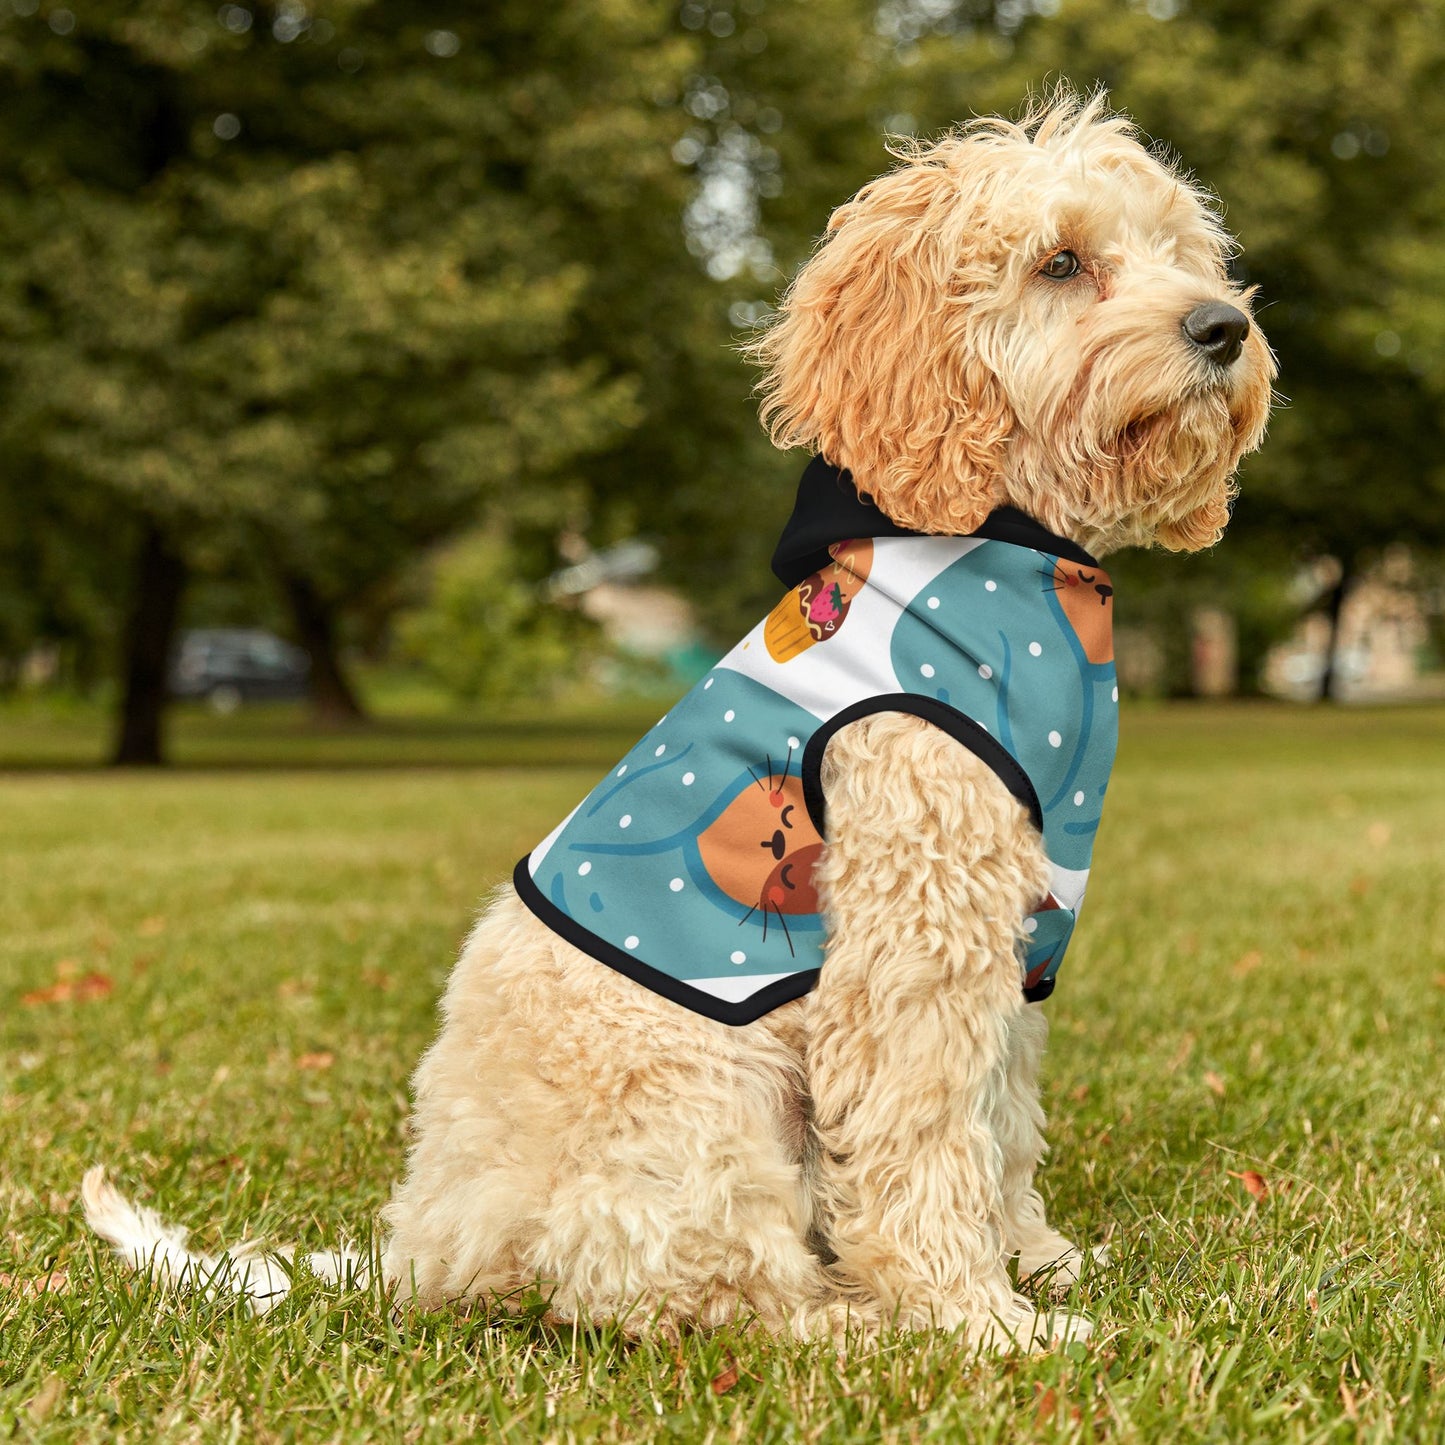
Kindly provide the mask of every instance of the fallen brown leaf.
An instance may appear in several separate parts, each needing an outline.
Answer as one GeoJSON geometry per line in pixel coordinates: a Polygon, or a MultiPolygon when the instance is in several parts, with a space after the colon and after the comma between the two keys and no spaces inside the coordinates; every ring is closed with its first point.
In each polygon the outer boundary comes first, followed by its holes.
{"type": "Polygon", "coordinates": [[[1262,952],[1258,950],[1250,950],[1241,956],[1235,963],[1232,970],[1235,975],[1241,977],[1246,976],[1260,966],[1264,961],[1262,952]]]}
{"type": "Polygon", "coordinates": [[[303,1070],[323,1071],[331,1068],[334,1062],[334,1054],[329,1051],[317,1051],[300,1055],[295,1061],[295,1068],[303,1070]]]}
{"type": "Polygon", "coordinates": [[[70,1287],[67,1271],[62,1268],[43,1276],[29,1278],[6,1272],[0,1272],[0,1289],[13,1289],[26,1298],[36,1298],[46,1294],[66,1294],[70,1287]]]}
{"type": "Polygon", "coordinates": [[[730,1391],[737,1385],[739,1377],[739,1370],[735,1359],[729,1354],[727,1367],[711,1380],[711,1389],[714,1394],[720,1396],[730,1391]]]}
{"type": "Polygon", "coordinates": [[[1225,1079],[1213,1070],[1204,1072],[1203,1081],[1210,1091],[1220,1098],[1225,1097],[1226,1091],[1225,1079]]]}
{"type": "Polygon", "coordinates": [[[1256,1200],[1263,1200],[1269,1192],[1268,1182],[1255,1170],[1245,1170],[1240,1172],[1228,1171],[1229,1176],[1239,1180],[1246,1191],[1256,1200]]]}
{"type": "Polygon", "coordinates": [[[80,977],[62,978],[52,985],[21,995],[21,1005],[34,1006],[75,1001],[89,1001],[107,996],[114,990],[114,982],[109,976],[98,973],[90,973],[80,977]]]}
{"type": "Polygon", "coordinates": [[[22,994],[20,1002],[24,1006],[31,1007],[46,1004],[65,1001],[71,997],[73,990],[69,982],[59,982],[54,985],[22,994]]]}
{"type": "Polygon", "coordinates": [[[1055,1417],[1057,1409],[1057,1395],[1053,1387],[1041,1389],[1037,1395],[1035,1413],[1035,1424],[1040,1425],[1052,1423],[1055,1417]]]}

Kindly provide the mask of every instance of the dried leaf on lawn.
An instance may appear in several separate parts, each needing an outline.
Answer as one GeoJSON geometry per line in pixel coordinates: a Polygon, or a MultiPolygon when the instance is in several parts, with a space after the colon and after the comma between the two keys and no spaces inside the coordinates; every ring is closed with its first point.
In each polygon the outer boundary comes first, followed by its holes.
{"type": "Polygon", "coordinates": [[[1239,1180],[1247,1192],[1256,1200],[1263,1200],[1269,1192],[1269,1185],[1265,1178],[1256,1171],[1252,1170],[1228,1171],[1229,1176],[1239,1180]]]}
{"type": "Polygon", "coordinates": [[[738,1382],[739,1376],[739,1371],[736,1359],[729,1354],[727,1367],[711,1380],[711,1388],[713,1393],[720,1396],[732,1390],[738,1382]]]}
{"type": "Polygon", "coordinates": [[[71,1287],[66,1268],[62,1267],[42,1276],[27,1277],[7,1272],[0,1272],[0,1290],[13,1289],[26,1298],[36,1298],[46,1294],[53,1295],[67,1293],[71,1287]]]}
{"type": "Polygon", "coordinates": [[[92,972],[80,977],[59,978],[53,985],[23,994],[20,1002],[25,1006],[34,1006],[75,1001],[90,1001],[108,996],[114,989],[114,982],[108,975],[92,972]]]}

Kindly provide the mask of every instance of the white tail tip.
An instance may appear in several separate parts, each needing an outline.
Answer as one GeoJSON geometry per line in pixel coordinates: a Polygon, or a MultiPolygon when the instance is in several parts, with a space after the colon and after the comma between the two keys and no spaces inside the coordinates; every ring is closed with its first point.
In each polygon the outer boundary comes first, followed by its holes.
{"type": "MultiPolygon", "coordinates": [[[[187,1250],[187,1230],[167,1223],[152,1209],[132,1204],[108,1181],[103,1164],[88,1169],[82,1181],[81,1196],[86,1223],[133,1268],[171,1286],[199,1289],[207,1298],[228,1295],[243,1297],[254,1313],[265,1314],[289,1293],[291,1249],[267,1253],[253,1243],[212,1257],[187,1250]]],[[[353,1251],[344,1249],[307,1255],[309,1268],[327,1282],[364,1284],[369,1274],[368,1262],[353,1251]]]]}

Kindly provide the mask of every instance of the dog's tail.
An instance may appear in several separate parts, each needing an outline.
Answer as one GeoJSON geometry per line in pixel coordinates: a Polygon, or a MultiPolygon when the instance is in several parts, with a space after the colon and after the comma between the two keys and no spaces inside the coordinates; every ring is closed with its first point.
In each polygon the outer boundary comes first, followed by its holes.
{"type": "MultiPolygon", "coordinates": [[[[265,1314],[285,1297],[291,1286],[295,1252],[290,1246],[269,1251],[254,1241],[214,1256],[195,1253],[187,1248],[187,1229],[166,1223],[154,1210],[132,1204],[107,1180],[105,1166],[97,1164],[85,1173],[81,1192],[85,1221],[128,1265],[171,1287],[201,1291],[207,1298],[227,1296],[243,1297],[254,1314],[265,1314]]],[[[370,1277],[370,1260],[352,1249],[344,1248],[305,1255],[310,1271],[329,1283],[364,1285],[370,1277]]]]}

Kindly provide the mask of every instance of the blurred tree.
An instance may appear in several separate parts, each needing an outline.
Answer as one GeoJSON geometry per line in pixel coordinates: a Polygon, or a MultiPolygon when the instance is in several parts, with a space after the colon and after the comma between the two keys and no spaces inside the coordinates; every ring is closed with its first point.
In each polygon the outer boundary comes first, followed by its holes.
{"type": "MultiPolygon", "coordinates": [[[[675,241],[686,179],[668,156],[679,121],[652,98],[659,85],[681,90],[692,49],[657,3],[498,4],[453,30],[436,28],[432,6],[354,2],[313,14],[294,0],[261,10],[148,0],[70,10],[10,4],[0,20],[0,428],[7,468],[117,518],[99,547],[130,549],[118,762],[159,761],[164,667],[189,561],[198,554],[261,549],[282,584],[333,710],[351,706],[332,646],[338,611],[386,586],[416,551],[494,507],[550,531],[580,505],[576,461],[640,421],[640,379],[572,333],[594,269],[594,238],[546,194],[563,174],[610,190],[598,205],[626,209],[635,226],[671,229],[680,266],[696,269],[675,241]]],[[[22,535],[42,519],[26,509],[22,535]]]]}
{"type": "MultiPolygon", "coordinates": [[[[526,581],[547,572],[563,525],[602,544],[641,529],[663,540],[664,572],[706,603],[705,621],[728,633],[772,590],[765,564],[798,467],[762,439],[733,342],[758,318],[840,201],[887,164],[880,131],[930,131],[975,111],[1010,108],[1051,74],[1099,82],[1228,198],[1290,399],[1262,459],[1249,467],[1235,529],[1291,555],[1330,553],[1351,569],[1389,538],[1445,542],[1439,401],[1445,382],[1445,308],[1433,283],[1445,174],[1437,153],[1444,0],[1283,0],[1266,7],[1224,0],[731,0],[498,0],[449,20],[410,0],[203,6],[192,0],[96,0],[82,10],[11,0],[0,6],[0,644],[12,656],[29,636],[77,638],[76,670],[99,670],[99,640],[127,637],[118,758],[159,758],[163,665],[189,573],[267,569],[315,663],[319,708],[341,716],[355,710],[336,645],[348,617],[384,615],[400,597],[397,578],[419,551],[480,522],[507,537],[526,581]]],[[[1203,594],[1239,575],[1204,559],[1190,574],[1203,594]]]]}
{"type": "Polygon", "coordinates": [[[429,559],[430,582],[425,601],[398,614],[397,629],[403,654],[420,665],[452,695],[465,702],[504,702],[510,699],[545,696],[578,677],[585,663],[599,660],[600,630],[575,608],[562,608],[540,596],[537,588],[516,572],[516,553],[505,537],[474,531],[441,549],[429,559]]]}
{"type": "Polygon", "coordinates": [[[755,376],[735,352],[822,232],[832,208],[889,163],[880,136],[888,111],[891,53],[875,32],[873,0],[682,0],[665,8],[692,48],[688,72],[677,87],[659,87],[654,96],[683,126],[666,161],[691,265],[678,269],[676,220],[638,232],[626,212],[605,213],[571,175],[555,177],[556,194],[570,197],[573,221],[597,237],[611,261],[583,298],[584,346],[608,352],[617,368],[645,377],[646,421],[585,462],[594,538],[606,541],[641,530],[665,539],[661,574],[698,602],[702,624],[719,641],[732,638],[774,600],[776,585],[767,562],[791,505],[803,458],[778,455],[761,432],[751,391],[755,376]]]}
{"type": "Polygon", "coordinates": [[[107,545],[129,549],[133,577],[119,758],[152,761],[160,755],[158,677],[188,569],[265,555],[310,653],[322,712],[355,712],[334,642],[344,613],[390,606],[398,570],[420,549],[486,516],[503,525],[532,576],[547,570],[563,521],[601,544],[639,529],[667,538],[665,573],[710,603],[706,620],[724,631],[772,586],[765,564],[797,467],[766,447],[733,344],[856,181],[881,165],[881,43],[868,0],[760,1],[504,0],[440,25],[433,7],[368,0],[202,8],[179,0],[99,1],[81,13],[22,2],[0,12],[0,345],[0,428],[9,458],[30,458],[62,487],[103,497],[121,518],[107,545]]]}
{"type": "Polygon", "coordinates": [[[82,689],[92,686],[106,669],[96,641],[116,631],[119,621],[114,599],[123,584],[115,554],[116,538],[124,535],[125,516],[109,499],[84,489],[73,489],[8,443],[0,414],[0,528],[0,692],[20,682],[20,664],[37,642],[47,643],[57,680],[82,689]]]}
{"type": "MultiPolygon", "coordinates": [[[[1335,615],[1361,564],[1393,539],[1445,546],[1445,299],[1438,282],[1445,206],[1445,153],[1437,143],[1445,116],[1445,6],[1438,0],[1188,0],[1034,0],[887,0],[880,12],[905,61],[901,92],[921,129],[936,128],[973,111],[1016,108],[1022,92],[1062,75],[1084,90],[1102,83],[1147,133],[1177,149],[1190,169],[1226,200],[1228,222],[1244,244],[1238,275],[1260,289],[1261,321],[1280,359],[1280,389],[1286,398],[1263,452],[1246,464],[1233,533],[1265,541],[1282,560],[1330,554],[1341,563],[1340,583],[1329,605],[1335,615]]],[[[1194,568],[1203,592],[1222,578],[1207,562],[1194,568]]],[[[1127,558],[1120,565],[1147,580],[1151,564],[1127,558]]]]}

